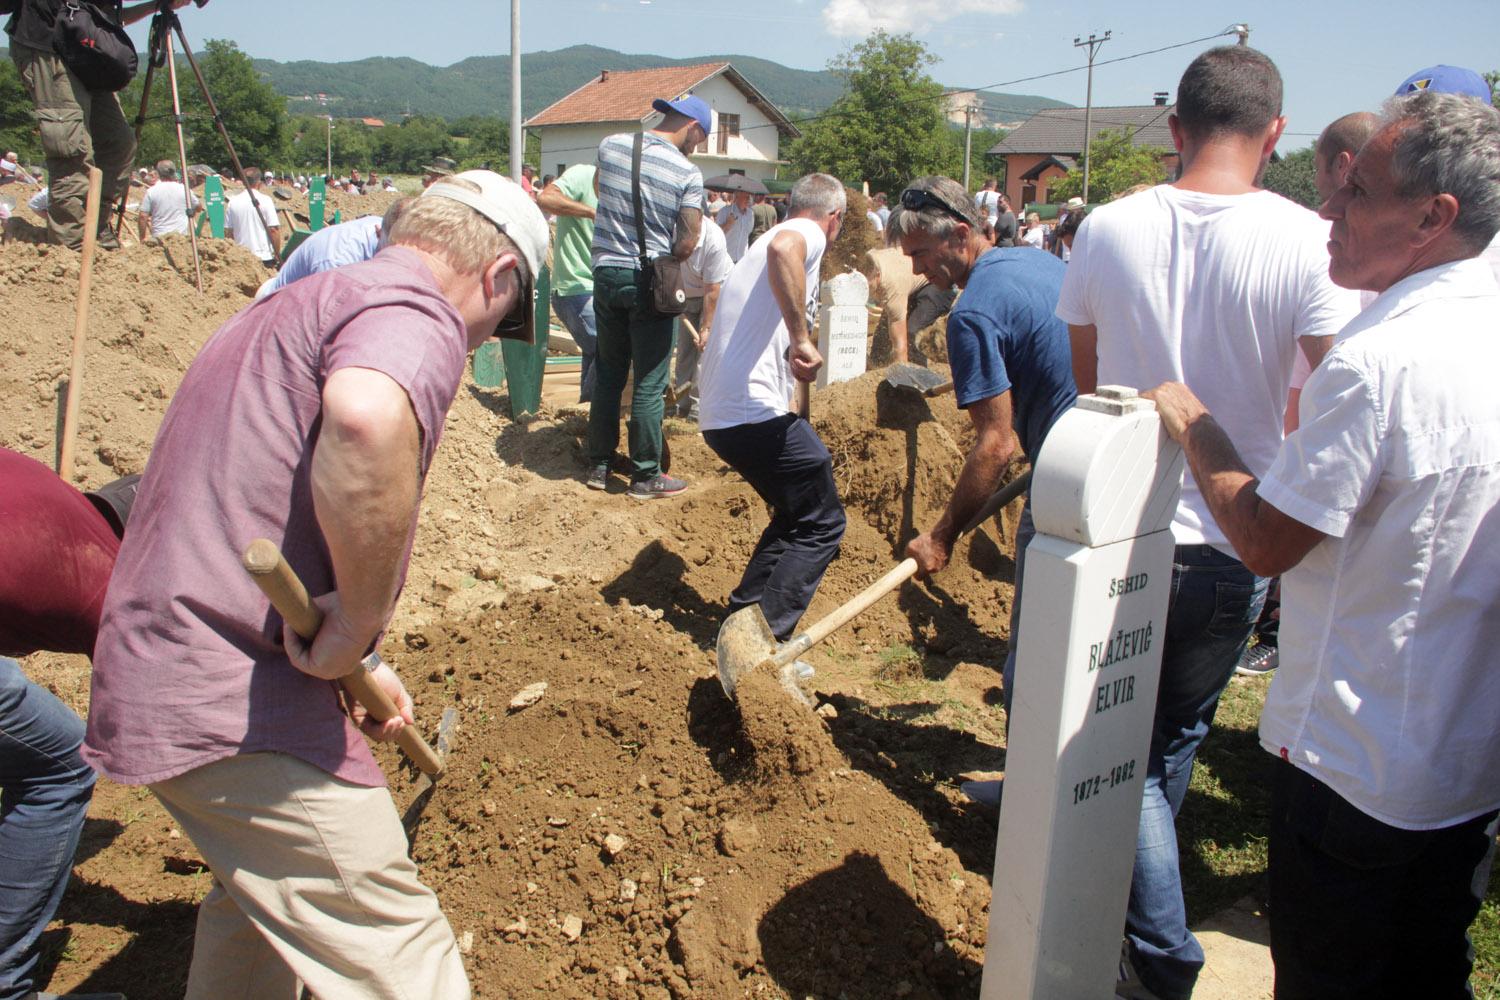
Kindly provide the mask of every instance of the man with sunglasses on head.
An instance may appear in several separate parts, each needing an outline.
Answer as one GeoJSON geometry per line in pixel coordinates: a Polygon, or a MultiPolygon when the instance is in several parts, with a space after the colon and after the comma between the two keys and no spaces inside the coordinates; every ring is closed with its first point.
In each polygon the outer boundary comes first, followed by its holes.
{"type": "MultiPolygon", "coordinates": [[[[1335,286],[1328,276],[1328,225],[1311,212],[1257,185],[1284,128],[1281,75],[1268,57],[1246,46],[1227,46],[1203,52],[1184,72],[1168,122],[1183,165],[1180,179],[1097,208],[1077,231],[1057,313],[1069,325],[1078,391],[1092,393],[1098,383],[1148,388],[1166,381],[1185,382],[1219,416],[1255,476],[1268,471],[1280,446],[1294,356],[1300,349],[1315,368],[1338,331],[1359,312],[1358,296],[1335,286]]],[[[1203,951],[1187,926],[1175,822],[1187,792],[1195,757],[1264,603],[1267,583],[1239,561],[1196,483],[1186,478],[1172,527],[1177,546],[1127,922],[1119,996],[1188,1000],[1204,962],[1203,951]]]]}
{"type": "MultiPolygon", "coordinates": [[[[957,181],[937,176],[917,179],[904,192],[890,222],[891,239],[910,257],[913,270],[939,289],[964,289],[946,322],[947,347],[957,405],[968,412],[976,434],[948,505],[936,524],[908,544],[907,551],[924,575],[939,572],[948,564],[957,535],[1004,481],[1006,469],[1023,455],[1034,460],[1054,422],[1077,398],[1071,370],[1067,328],[1054,314],[1066,267],[1057,258],[1022,248],[994,248],[982,233],[984,215],[957,181]]],[[[1028,496],[1016,536],[1015,588],[1010,625],[1009,651],[1002,669],[1006,712],[1012,704],[1026,545],[1034,535],[1028,496]]],[[[965,782],[961,789],[977,802],[999,804],[1000,782],[965,782]]]]}
{"type": "Polygon", "coordinates": [[[846,518],[835,485],[830,454],[807,419],[790,406],[797,383],[812,383],[823,363],[810,322],[819,289],[819,266],[827,245],[838,236],[847,205],[843,184],[825,173],[800,178],[791,188],[789,217],[752,245],[727,278],[720,293],[713,332],[700,361],[699,423],[707,444],[745,479],[775,511],[729,601],[729,613],[759,604],[777,640],[789,640],[840,545],[846,518]]]}
{"type": "Polygon", "coordinates": [[[85,760],[117,783],[147,786],[193,841],[215,878],[200,907],[186,992],[190,1000],[236,996],[294,999],[304,986],[317,997],[467,1000],[470,991],[452,930],[407,855],[407,840],[381,771],[360,733],[387,740],[412,721],[411,698],[388,665],[370,671],[400,713],[383,724],[344,711],[337,679],[359,669],[386,627],[404,580],[421,493],[469,352],[495,333],[533,340],[532,280],[547,257],[548,229],[540,211],[518,185],[489,171],[471,171],[433,183],[404,210],[373,259],[309,276],[241,310],[211,337],[193,361],[163,418],[108,586],[95,652],[85,760]],[[256,537],[274,540],[325,616],[310,641],[293,634],[242,567],[239,554],[256,537]]]}

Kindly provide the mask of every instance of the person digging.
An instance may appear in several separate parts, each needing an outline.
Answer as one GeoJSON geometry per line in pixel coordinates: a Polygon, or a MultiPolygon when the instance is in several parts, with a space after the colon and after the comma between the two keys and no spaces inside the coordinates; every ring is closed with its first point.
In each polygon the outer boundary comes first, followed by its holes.
{"type": "MultiPolygon", "coordinates": [[[[1076,401],[1067,326],[1053,314],[1067,267],[1053,256],[1031,253],[1028,248],[992,248],[981,232],[981,214],[961,184],[947,177],[918,178],[905,191],[889,222],[891,237],[911,259],[913,270],[939,289],[964,289],[947,321],[947,343],[956,403],[969,414],[976,434],[945,512],[933,526],[909,542],[906,550],[924,576],[939,572],[948,564],[957,535],[1000,486],[1007,468],[1022,454],[1034,460],[1054,422],[1076,401]]],[[[1016,536],[1015,579],[1007,657],[1003,666],[1003,701],[1008,717],[1013,699],[1026,546],[1034,535],[1029,490],[1016,536]]],[[[960,788],[975,802],[998,805],[1001,782],[964,782],[960,788]]]]}
{"type": "Polygon", "coordinates": [[[412,721],[411,698],[388,665],[369,674],[400,711],[381,725],[344,711],[335,680],[357,669],[388,623],[405,574],[425,476],[471,351],[493,334],[533,341],[532,282],[548,252],[548,229],[540,211],[518,185],[486,170],[434,182],[402,215],[373,259],[305,278],[237,313],[204,345],[185,376],[161,424],[105,599],[96,653],[84,759],[120,784],[146,785],[193,841],[215,878],[200,908],[185,996],[193,1000],[233,996],[293,1000],[304,986],[319,998],[467,1000],[471,993],[453,932],[407,855],[406,838],[383,776],[360,733],[390,739],[412,721]],[[259,537],[274,540],[325,616],[310,642],[295,635],[240,565],[241,549],[259,537]]]}

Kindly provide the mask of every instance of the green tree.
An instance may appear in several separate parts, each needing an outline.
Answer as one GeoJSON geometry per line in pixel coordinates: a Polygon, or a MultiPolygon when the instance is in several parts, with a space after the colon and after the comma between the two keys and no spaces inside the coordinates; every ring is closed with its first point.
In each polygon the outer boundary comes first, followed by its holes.
{"type": "Polygon", "coordinates": [[[413,116],[396,125],[388,125],[378,131],[375,154],[380,170],[408,173],[416,173],[435,156],[451,156],[455,145],[445,121],[439,117],[413,116]]]}
{"type": "Polygon", "coordinates": [[[822,116],[806,124],[803,136],[792,144],[787,155],[797,173],[827,172],[856,187],[867,180],[872,190],[898,191],[913,177],[934,173],[962,173],[962,135],[956,147],[943,112],[942,87],[924,72],[936,58],[909,34],[891,35],[879,30],[830,61],[829,70],[843,78],[847,89],[822,116]]]}
{"type": "Polygon", "coordinates": [[[1262,181],[1263,187],[1309,208],[1316,209],[1321,202],[1314,183],[1315,169],[1315,154],[1312,146],[1294,152],[1267,166],[1262,181]]]}
{"type": "Polygon", "coordinates": [[[22,160],[29,163],[40,163],[42,159],[40,139],[33,117],[34,106],[21,81],[17,70],[9,59],[0,60],[0,148],[0,153],[10,150],[16,151],[22,160]]]}
{"type": "MultiPolygon", "coordinates": [[[[242,164],[247,166],[282,167],[287,166],[289,153],[288,130],[289,119],[285,100],[255,69],[252,60],[231,41],[214,39],[207,42],[205,51],[199,60],[203,75],[242,164]]],[[[227,153],[196,88],[190,86],[184,91],[203,112],[202,118],[195,122],[188,152],[192,161],[227,165],[227,153]]]]}
{"type": "MultiPolygon", "coordinates": [[[[1106,201],[1115,195],[1139,184],[1155,184],[1166,180],[1167,174],[1161,162],[1161,155],[1165,150],[1135,145],[1132,140],[1133,131],[1128,127],[1118,130],[1102,130],[1095,135],[1091,144],[1091,163],[1089,183],[1089,200],[1096,203],[1106,201]]],[[[1082,196],[1083,173],[1081,168],[1069,172],[1065,178],[1049,187],[1049,196],[1054,202],[1082,196]]]]}
{"type": "Polygon", "coordinates": [[[470,115],[454,121],[448,131],[463,141],[458,146],[458,160],[464,169],[480,168],[488,164],[491,169],[508,162],[509,134],[509,125],[498,117],[490,116],[470,115]]]}
{"type": "Polygon", "coordinates": [[[1492,103],[1495,107],[1500,108],[1500,70],[1493,70],[1484,74],[1484,78],[1491,87],[1492,99],[1492,103]]]}

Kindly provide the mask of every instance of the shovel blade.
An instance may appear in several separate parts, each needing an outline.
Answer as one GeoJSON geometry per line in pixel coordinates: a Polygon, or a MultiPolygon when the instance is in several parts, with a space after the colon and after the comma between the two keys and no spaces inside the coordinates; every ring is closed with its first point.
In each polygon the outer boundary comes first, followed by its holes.
{"type": "Polygon", "coordinates": [[[885,381],[895,387],[912,389],[925,395],[945,384],[948,380],[940,373],[916,364],[898,361],[887,368],[885,381]]]}
{"type": "MultiPolygon", "coordinates": [[[[416,795],[402,816],[402,825],[408,836],[410,842],[413,838],[427,805],[432,797],[435,783],[432,777],[424,773],[419,775],[416,784],[416,795]]],[[[437,734],[432,744],[437,753],[445,759],[451,748],[451,738],[456,727],[458,716],[457,708],[449,706],[442,714],[437,734]]]]}
{"type": "Polygon", "coordinates": [[[719,676],[724,692],[731,700],[735,699],[737,681],[740,675],[751,670],[776,652],[776,640],[763,613],[758,605],[752,605],[735,612],[727,617],[721,626],[717,639],[716,657],[719,676]]]}

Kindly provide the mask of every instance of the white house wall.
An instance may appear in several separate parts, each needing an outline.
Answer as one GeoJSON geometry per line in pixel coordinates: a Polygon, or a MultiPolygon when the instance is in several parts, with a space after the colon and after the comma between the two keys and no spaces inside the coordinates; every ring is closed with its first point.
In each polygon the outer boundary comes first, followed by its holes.
{"type": "Polygon", "coordinates": [[[773,162],[778,159],[779,133],[765,113],[750,103],[746,96],[724,76],[720,75],[695,88],[693,93],[707,102],[715,113],[715,133],[709,137],[708,148],[712,155],[719,149],[718,115],[723,113],[740,115],[740,135],[729,137],[726,157],[734,161],[758,161],[773,162]]]}
{"type": "Polygon", "coordinates": [[[596,161],[597,148],[604,138],[618,132],[631,130],[631,126],[622,124],[597,125],[585,124],[540,127],[534,130],[539,136],[541,152],[538,167],[541,174],[560,174],[559,166],[571,166],[581,163],[593,165],[596,161]]]}

